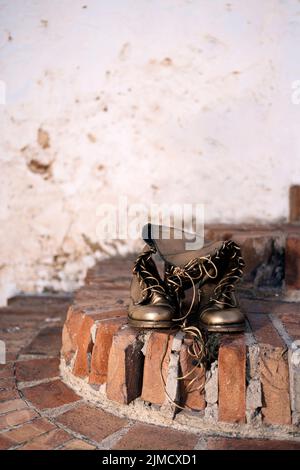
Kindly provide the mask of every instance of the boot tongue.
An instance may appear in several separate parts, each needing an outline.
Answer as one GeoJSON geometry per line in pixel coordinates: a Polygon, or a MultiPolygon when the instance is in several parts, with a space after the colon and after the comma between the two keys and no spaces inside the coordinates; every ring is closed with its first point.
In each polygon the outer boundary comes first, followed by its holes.
{"type": "Polygon", "coordinates": [[[196,258],[209,255],[209,254],[213,255],[215,251],[221,248],[223,242],[206,243],[202,248],[195,250],[187,249],[187,246],[191,245],[200,239],[200,235],[189,233],[175,228],[160,225],[146,224],[143,228],[142,235],[145,242],[151,247],[155,248],[163,259],[168,263],[174,266],[182,267],[187,263],[193,259],[196,258]]]}
{"type": "Polygon", "coordinates": [[[221,249],[223,242],[213,242],[205,244],[203,248],[199,250],[188,250],[181,253],[175,254],[169,254],[166,256],[164,256],[165,261],[174,266],[183,267],[192,260],[198,258],[206,257],[211,255],[212,259],[216,251],[221,249]]]}
{"type": "Polygon", "coordinates": [[[191,244],[191,245],[197,241],[202,241],[202,237],[200,235],[191,233],[172,227],[161,225],[155,225],[149,223],[144,226],[142,232],[142,236],[144,240],[148,245],[157,249],[161,256],[166,256],[181,253],[187,250],[187,244],[191,244]]]}

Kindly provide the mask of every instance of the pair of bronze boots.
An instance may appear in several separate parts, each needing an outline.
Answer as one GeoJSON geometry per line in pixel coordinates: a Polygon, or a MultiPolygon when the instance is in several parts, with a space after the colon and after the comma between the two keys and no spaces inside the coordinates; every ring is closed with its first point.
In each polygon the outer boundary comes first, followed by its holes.
{"type": "Polygon", "coordinates": [[[238,306],[235,294],[235,285],[242,277],[244,264],[239,247],[231,240],[227,241],[207,243],[200,249],[192,250],[186,248],[186,243],[190,240],[190,236],[186,233],[173,228],[148,224],[143,229],[143,239],[147,244],[134,264],[128,315],[128,322],[132,327],[149,328],[171,328],[175,326],[183,327],[193,325],[211,332],[236,332],[243,331],[245,322],[244,317],[238,306]],[[164,263],[164,271],[161,276],[154,260],[154,255],[159,257],[164,263]]]}

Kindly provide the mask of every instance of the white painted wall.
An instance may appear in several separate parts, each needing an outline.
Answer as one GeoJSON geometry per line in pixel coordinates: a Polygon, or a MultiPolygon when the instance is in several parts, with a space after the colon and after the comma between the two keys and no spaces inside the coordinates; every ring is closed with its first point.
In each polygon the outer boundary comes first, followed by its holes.
{"type": "Polygon", "coordinates": [[[292,82],[300,79],[299,51],[300,29],[300,3],[295,0],[80,0],[0,0],[0,83],[6,86],[6,104],[0,105],[1,132],[0,215],[0,267],[1,301],[18,290],[40,291],[46,287],[69,290],[81,281],[86,268],[105,252],[126,251],[131,244],[103,244],[93,251],[87,241],[96,242],[97,206],[104,202],[117,202],[118,195],[127,195],[129,202],[200,202],[205,204],[206,221],[230,222],[286,220],[288,212],[288,187],[300,181],[299,144],[300,106],[291,103],[292,82]]]}

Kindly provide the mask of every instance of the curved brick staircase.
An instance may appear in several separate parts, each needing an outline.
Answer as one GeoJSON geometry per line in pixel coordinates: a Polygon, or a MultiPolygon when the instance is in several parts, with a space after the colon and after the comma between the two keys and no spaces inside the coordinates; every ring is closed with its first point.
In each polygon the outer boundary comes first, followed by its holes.
{"type": "Polygon", "coordinates": [[[100,263],[88,272],[85,284],[75,295],[74,301],[69,309],[63,331],[63,344],[61,354],[61,370],[64,380],[80,394],[89,400],[117,414],[152,423],[158,423],[184,429],[204,430],[247,436],[287,437],[292,435],[299,440],[300,406],[300,370],[299,347],[296,341],[300,339],[300,303],[296,302],[300,285],[300,226],[292,225],[259,227],[251,226],[209,226],[206,230],[206,237],[212,240],[233,238],[241,245],[247,268],[240,292],[241,305],[247,316],[248,324],[245,334],[220,335],[218,357],[207,371],[196,369],[196,384],[204,385],[202,390],[189,393],[186,381],[177,381],[177,376],[194,368],[187,353],[187,340],[181,333],[132,329],[127,324],[127,306],[133,258],[110,259],[100,263]],[[179,412],[167,397],[162,381],[160,370],[161,362],[168,395],[185,410],[179,412]]]}
{"type": "Polygon", "coordinates": [[[126,321],[126,301],[128,297],[132,259],[107,260],[89,271],[85,286],[77,292],[73,302],[70,296],[45,295],[39,296],[17,296],[9,300],[7,307],[0,308],[0,338],[6,342],[6,364],[0,364],[0,449],[170,449],[174,450],[203,449],[300,449],[299,420],[299,356],[291,343],[300,337],[300,304],[286,299],[298,297],[300,280],[299,258],[299,227],[292,226],[253,228],[250,233],[249,227],[209,227],[218,239],[222,230],[226,234],[237,232],[245,239],[243,247],[248,267],[245,283],[241,290],[242,305],[249,319],[250,326],[245,335],[222,337],[218,360],[206,374],[205,394],[187,396],[183,385],[179,388],[175,378],[176,366],[189,367],[182,338],[171,338],[164,370],[171,377],[167,383],[170,390],[183,405],[187,402],[194,411],[187,408],[174,415],[174,408],[161,404],[165,399],[155,364],[166,338],[165,333],[153,332],[149,335],[135,331],[130,336],[126,321]],[[135,356],[139,365],[138,374],[134,373],[135,356]],[[275,229],[277,243],[273,243],[275,229]]]}

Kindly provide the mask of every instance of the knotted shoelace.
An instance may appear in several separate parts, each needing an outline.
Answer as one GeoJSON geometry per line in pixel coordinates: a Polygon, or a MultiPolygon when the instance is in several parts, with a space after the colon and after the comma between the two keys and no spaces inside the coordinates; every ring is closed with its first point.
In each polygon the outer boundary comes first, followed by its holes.
{"type": "MultiPolygon", "coordinates": [[[[151,293],[155,292],[176,301],[181,312],[183,294],[185,289],[192,287],[193,291],[192,299],[189,308],[183,316],[173,319],[175,328],[180,330],[193,341],[186,348],[194,366],[185,374],[176,378],[180,381],[189,380],[186,389],[187,393],[203,390],[205,383],[205,372],[203,382],[194,389],[193,384],[199,379],[199,372],[193,377],[196,370],[205,370],[205,366],[215,357],[217,345],[205,336],[197,326],[187,325],[187,321],[193,310],[197,296],[196,285],[205,277],[210,280],[218,278],[219,274],[217,265],[224,257],[224,261],[233,265],[217,284],[210,299],[207,307],[202,313],[214,305],[218,308],[229,307],[236,307],[236,301],[233,294],[235,284],[242,278],[244,262],[240,252],[240,247],[232,241],[225,241],[220,248],[212,255],[192,259],[182,267],[170,266],[166,274],[166,282],[163,282],[153,264],[152,256],[157,250],[152,247],[138,256],[132,272],[137,275],[140,283],[142,298],[137,304],[143,304],[148,301],[151,293]]],[[[163,375],[163,363],[167,352],[170,332],[165,350],[160,363],[160,373],[166,396],[176,408],[184,409],[169,396],[166,387],[166,382],[163,375]]],[[[200,303],[200,290],[198,289],[198,299],[200,303]]]]}

